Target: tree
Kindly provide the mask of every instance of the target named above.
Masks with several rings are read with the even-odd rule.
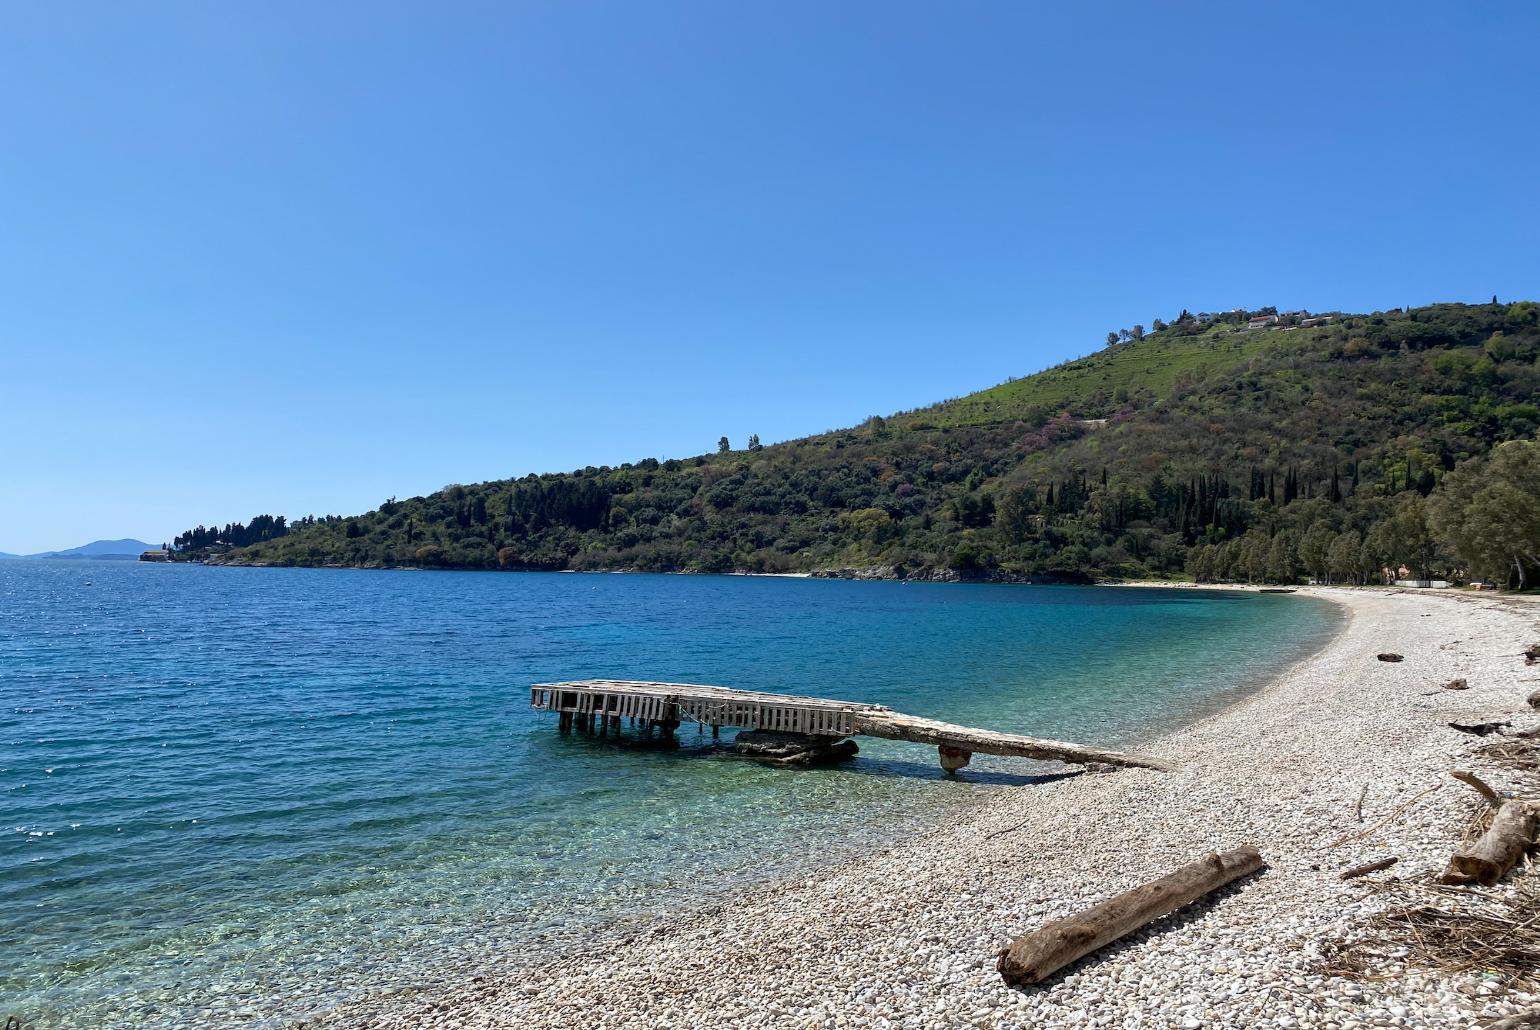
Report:
[[[1450,472],[1427,502],[1429,522],[1437,536],[1458,556],[1471,574],[1511,582],[1524,590],[1540,571],[1540,442],[1514,441],[1498,445],[1486,459],[1472,459]]]
[[[724,435],[718,440],[718,453],[730,453],[731,447],[729,439]]]
[[[1265,570],[1265,575],[1268,580],[1279,583],[1294,583],[1298,577],[1298,563],[1296,538],[1292,530],[1285,530],[1277,534],[1273,539],[1268,551]]]
[[[1299,559],[1311,576],[1321,582],[1329,583],[1331,574],[1330,561],[1330,552],[1336,538],[1329,526],[1318,521],[1308,529],[1301,539],[1298,553]]]
[[[1010,488],[1001,493],[995,509],[995,524],[1009,542],[1019,544],[1027,539],[1033,527],[1033,520],[1036,510],[1036,491],[1031,485]]]
[[[1338,535],[1331,543],[1327,558],[1329,582],[1333,579],[1358,583],[1361,567],[1359,559],[1361,544],[1358,534],[1350,531]]]
[[[1165,329],[1167,325],[1164,321],[1159,318],[1155,318],[1152,323],[1152,331],[1159,332]]]
[[[1421,497],[1414,495],[1403,500],[1390,520],[1382,525],[1388,525],[1392,539],[1394,560],[1399,564],[1404,565],[1419,579],[1430,579],[1437,559],[1437,543],[1428,527],[1425,511],[1425,503]]]
[[[1117,331],[1110,331],[1107,335],[1107,346],[1111,347],[1116,345],[1119,341],[1119,335]]]
[[[1136,324],[1130,332],[1131,338],[1136,341],[1142,340],[1145,334],[1144,326]]]
[[[751,434],[748,439],[747,448],[750,451],[757,451],[763,449],[760,440],[757,434]]]
[[[1254,531],[1247,534],[1239,543],[1239,552],[1236,570],[1237,578],[1243,574],[1249,584],[1266,578],[1271,546],[1269,539],[1261,532]]]

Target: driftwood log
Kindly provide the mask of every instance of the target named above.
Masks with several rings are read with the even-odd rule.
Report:
[[[1493,885],[1515,865],[1534,841],[1540,818],[1540,809],[1527,801],[1509,800],[1502,804],[1488,829],[1474,844],[1454,853],[1441,879],[1444,884],[1462,884],[1477,883],[1488,886]]]
[[[1540,1007],[1498,1019],[1485,1025],[1484,1030],[1540,1030]]]
[[[1256,848],[1248,846],[1225,852],[1209,854],[1161,878],[1141,885],[1082,912],[1050,923],[1033,932],[1016,938],[1000,955],[996,967],[1008,984],[1019,987],[1038,983],[1070,963],[1242,877],[1263,869],[1266,865]]]
[[[1403,655],[1396,653],[1381,653],[1376,656],[1380,662],[1396,663],[1403,661]]]

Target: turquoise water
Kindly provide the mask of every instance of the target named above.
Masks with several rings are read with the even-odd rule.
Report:
[[[980,759],[956,782],[941,777],[932,748],[863,739],[861,757],[842,769],[791,772],[727,757],[690,732],[674,754],[557,735],[553,717],[528,709],[529,682],[595,676],[697,681],[865,700],[972,725],[1115,744],[1201,712],[1317,645],[1336,618],[1326,605],[1298,598],[1216,592],[907,584],[722,577],[251,570],[133,564],[0,561],[0,917],[4,931],[0,1008],[42,1026],[274,1025],[345,1002],[522,961],[659,912],[697,907],[723,885],[763,882],[913,825],[942,809],[1028,785],[1044,766]]]

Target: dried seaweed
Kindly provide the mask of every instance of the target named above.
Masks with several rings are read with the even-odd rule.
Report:
[[[1449,974],[1472,973],[1497,974],[1508,986],[1531,990],[1540,989],[1540,878],[1530,874],[1515,891],[1487,892],[1422,881],[1391,880],[1365,883],[1366,888],[1391,902],[1388,908],[1366,919],[1364,937],[1330,944],[1318,967],[1322,973],[1360,980],[1393,979],[1396,971],[1383,968],[1386,960]]]

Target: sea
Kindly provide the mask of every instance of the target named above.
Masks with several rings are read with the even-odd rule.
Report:
[[[530,683],[592,677],[684,681],[875,702],[909,713],[994,729],[1125,747],[1219,709],[1321,646],[1337,624],[1332,607],[1307,597],[1204,590],[867,582],[769,577],[259,569],[105,562],[0,561],[0,1014],[30,1027],[274,1027],[480,975],[508,972],[665,917],[687,918],[736,891],[802,876],[1064,771],[1062,767],[980,756],[955,779],[941,773],[933,747],[860,738],[861,755],[839,768],[788,771],[747,760],[686,725],[676,751],[558,734],[555,716],[529,708]]]

